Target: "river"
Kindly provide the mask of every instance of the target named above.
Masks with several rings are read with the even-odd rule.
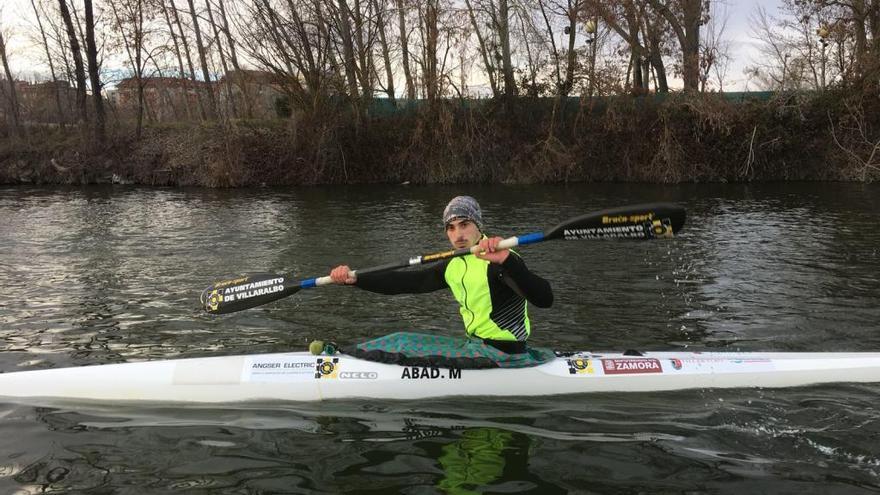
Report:
[[[313,338],[346,343],[406,329],[461,336],[463,329],[450,293],[389,297],[342,286],[307,290],[270,305],[216,318],[199,310],[198,293],[216,279],[247,272],[274,271],[317,277],[339,262],[362,268],[447,247],[439,216],[448,198],[465,192],[480,199],[490,233],[506,236],[542,230],[566,218],[604,208],[648,201],[674,201],[689,209],[686,228],[676,239],[640,242],[552,241],[519,249],[531,269],[553,282],[556,303],[549,309],[530,308],[534,345],[573,350],[880,351],[880,185],[834,183],[703,185],[358,186],[327,188],[222,190],[121,187],[0,187],[0,372],[145,360],[303,350]],[[845,384],[778,390],[690,390],[681,392],[474,400],[457,398],[426,401],[346,401],[315,404],[262,403],[216,406],[101,404],[38,406],[0,399],[0,493],[606,493],[661,492],[866,493],[880,491],[880,385]]]

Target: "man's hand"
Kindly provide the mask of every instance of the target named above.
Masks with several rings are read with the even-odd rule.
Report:
[[[330,275],[331,279],[337,284],[351,285],[356,283],[357,280],[355,276],[347,265],[339,265],[331,270]]]
[[[477,257],[497,264],[501,264],[506,260],[509,255],[509,249],[504,249],[498,250],[497,246],[503,239],[500,237],[493,237],[480,240],[479,244],[478,244],[481,252],[475,255]]]

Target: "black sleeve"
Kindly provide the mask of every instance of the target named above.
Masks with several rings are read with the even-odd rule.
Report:
[[[357,274],[356,286],[368,291],[385,294],[426,293],[448,287],[445,278],[445,270],[449,260],[445,260],[416,268],[412,268],[363,274]]]
[[[526,266],[523,260],[515,253],[511,252],[501,267],[505,276],[507,276],[514,281],[517,287],[528,301],[538,307],[543,308],[548,308],[552,306],[554,300],[552,289],[548,281],[530,271]]]

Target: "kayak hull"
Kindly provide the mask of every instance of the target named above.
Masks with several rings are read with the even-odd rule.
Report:
[[[648,392],[711,388],[790,387],[843,382],[880,382],[880,353],[715,353],[647,352],[640,356],[628,356],[618,353],[574,353],[534,367],[514,369],[455,369],[400,366],[366,361],[346,355],[316,356],[302,352],[243,356],[229,356],[103,365],[6,373],[0,374],[0,397],[19,398],[53,398],[83,400],[215,403],[274,400],[285,401],[308,401],[355,398],[390,399],[419,399],[450,396],[535,396],[611,392]]]

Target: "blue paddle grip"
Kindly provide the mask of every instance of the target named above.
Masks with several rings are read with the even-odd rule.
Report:
[[[540,242],[545,238],[543,232],[537,232],[535,233],[527,234],[522,236],[518,236],[518,244],[523,245]]]

